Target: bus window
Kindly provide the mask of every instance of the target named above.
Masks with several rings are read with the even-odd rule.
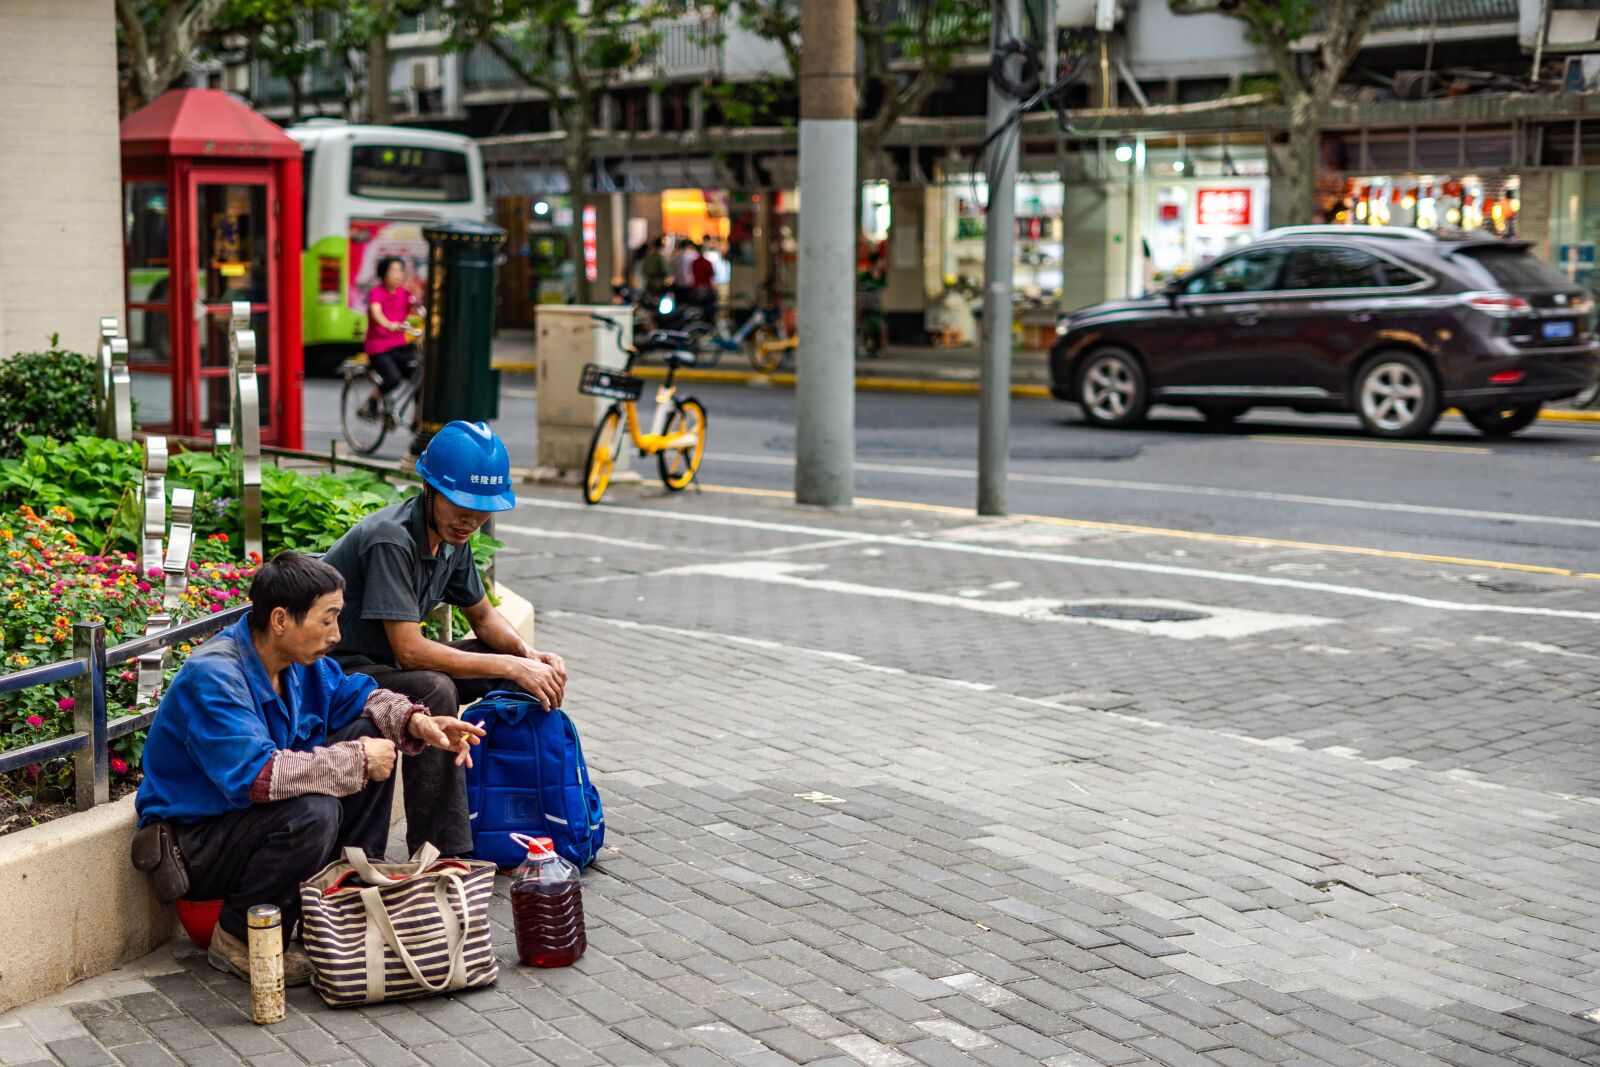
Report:
[[[441,149],[402,146],[358,145],[352,147],[350,187],[351,195],[370,199],[439,202],[466,202],[472,198],[467,157],[463,153]]]

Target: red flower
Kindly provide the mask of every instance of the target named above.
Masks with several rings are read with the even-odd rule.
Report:
[[[122,759],[118,757],[112,757],[109,761],[109,766],[111,771],[119,775],[126,775],[129,769],[129,765]]]
[[[43,726],[44,722],[43,718],[35,714],[27,717],[25,721],[29,726],[37,729]]]
[[[208,540],[216,541],[224,543],[228,543],[229,539],[227,534],[223,532],[217,532],[209,536]]]
[[[75,699],[72,697],[65,697],[58,701],[58,710],[65,712],[75,709]]]

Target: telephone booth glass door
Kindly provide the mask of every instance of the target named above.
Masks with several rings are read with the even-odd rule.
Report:
[[[190,202],[193,206],[193,261],[196,269],[196,329],[190,354],[191,380],[198,383],[193,423],[205,429],[228,425],[230,416],[229,335],[233,302],[249,301],[257,345],[256,364],[260,385],[262,431],[272,426],[273,390],[272,313],[277,304],[275,250],[277,237],[272,209],[276,202],[273,180],[259,171],[232,172],[207,168],[190,174]]]

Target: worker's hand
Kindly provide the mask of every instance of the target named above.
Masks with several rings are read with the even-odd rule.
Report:
[[[559,679],[559,683],[563,690],[568,680],[568,676],[564,661],[558,654],[538,651],[530,647],[526,653],[527,658],[543,663],[555,670]]]
[[[472,767],[470,747],[479,744],[486,731],[481,727],[454,717],[441,716],[437,717],[419,713],[410,716],[406,729],[411,736],[430,746],[456,753],[455,763],[459,766]]]
[[[396,760],[396,748],[394,743],[384,738],[362,737],[359,739],[366,757],[367,778],[371,781],[382,781],[388,779],[393,772]]]
[[[562,706],[565,681],[563,667],[561,673],[544,661],[507,656],[507,675],[519,688],[540,700],[547,711]]]

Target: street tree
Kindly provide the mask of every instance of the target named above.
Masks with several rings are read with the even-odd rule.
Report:
[[[298,122],[304,114],[303,77],[314,69],[333,67],[344,72],[347,81],[340,99],[341,112],[346,119],[354,119],[364,102],[364,119],[379,124],[388,122],[387,39],[401,15],[417,15],[437,5],[437,0],[228,0],[210,35],[216,50],[228,52],[224,42],[240,39],[244,58],[258,61],[272,74],[288,85],[291,121]]]
[[[661,36],[654,23],[675,13],[677,0],[457,0],[448,7],[452,47],[462,50],[483,46],[497,56],[520,82],[545,96],[556,124],[564,131],[563,164],[572,198],[571,248],[581,248],[582,201],[592,163],[592,136],[599,97],[625,72],[649,65],[659,47]],[[576,281],[578,303],[591,303],[593,288],[580,268]]]
[[[873,159],[898,121],[919,111],[963,52],[987,49],[990,6],[983,0],[855,0],[858,56],[857,70],[858,170]],[[800,0],[741,0],[731,6],[742,28],[781,46],[788,70],[768,78],[783,77],[789,86],[798,83],[802,43],[800,29]],[[736,108],[739,92],[772,96],[771,87],[758,84],[724,92]]]
[[[116,15],[122,54],[119,88],[122,115],[128,114],[158,97],[183,75],[192,54],[213,27],[230,0],[116,0]]]
[[[1318,168],[1321,129],[1340,82],[1355,57],[1373,21],[1393,0],[1198,0],[1169,0],[1170,9],[1177,14],[1222,14],[1244,23],[1252,39],[1266,48],[1289,113],[1289,137],[1286,164],[1291,222],[1311,222],[1316,210],[1315,181]],[[1292,46],[1312,31],[1318,15],[1323,19],[1314,51],[1302,58]]]

